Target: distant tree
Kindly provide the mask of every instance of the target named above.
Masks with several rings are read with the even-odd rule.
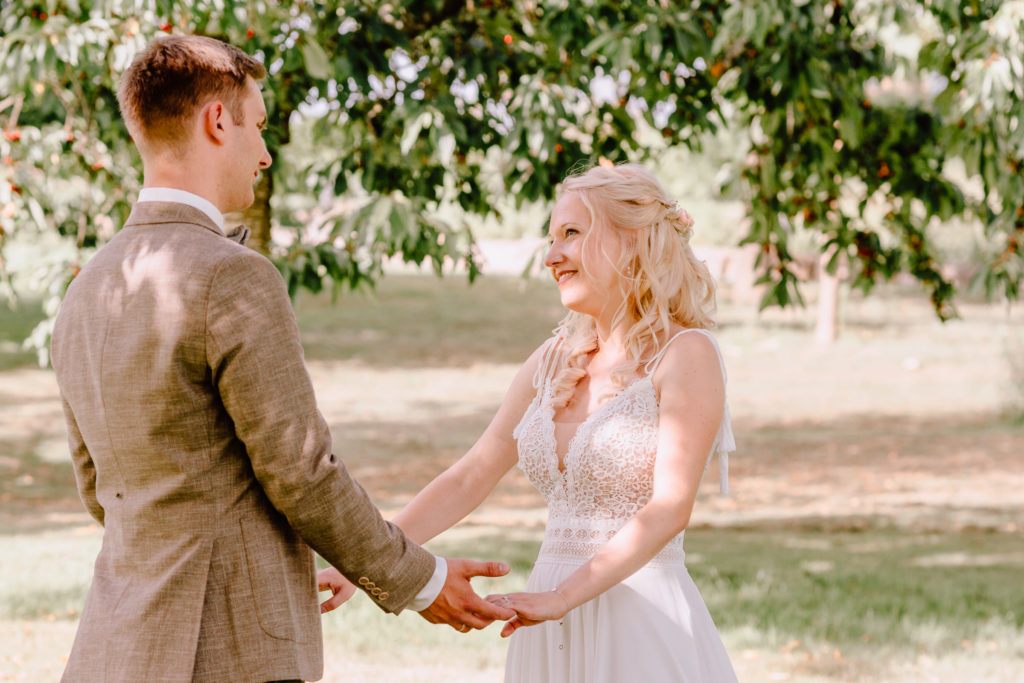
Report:
[[[919,56],[918,68],[924,73],[937,74],[948,83],[935,99],[933,107],[942,114],[943,128],[937,132],[949,155],[963,160],[968,175],[981,180],[981,191],[969,207],[982,221],[988,241],[981,259],[980,277],[988,294],[1000,292],[1012,301],[1019,298],[1024,269],[1024,74],[1024,2],[991,0],[945,1],[927,3],[928,11],[915,17],[920,33],[925,36]]]
[[[569,169],[600,159],[639,159],[670,144],[694,145],[725,122],[750,132],[750,152],[738,178],[749,200],[752,231],[746,240],[761,245],[767,306],[800,300],[787,242],[796,228],[818,232],[823,252],[849,255],[860,287],[905,269],[927,284],[940,316],[949,316],[952,287],[942,276],[928,236],[928,222],[968,210],[981,215],[992,235],[1017,236],[1010,182],[987,168],[1005,169],[1021,148],[999,125],[1020,121],[1019,53],[1020,2],[850,2],[607,0],[399,0],[387,3],[364,0],[191,0],[52,0],[0,4],[0,231],[0,259],[6,237],[33,231],[64,236],[79,253],[50,267],[51,311],[79,265],[121,225],[140,184],[138,162],[116,110],[115,83],[135,52],[162,31],[215,35],[263,57],[270,74],[264,87],[271,123],[267,140],[274,155],[288,145],[296,115],[314,121],[314,135],[330,141],[289,178],[276,166],[262,176],[257,202],[244,218],[255,233],[254,246],[275,257],[290,288],[354,287],[379,277],[383,258],[397,255],[414,263],[462,261],[474,277],[472,236],[464,225],[447,225],[438,210],[449,203],[477,215],[493,212],[495,197],[509,192],[521,201],[549,198]],[[284,186],[311,194],[358,197],[351,210],[327,213],[312,240],[303,233],[286,247],[270,244],[272,210]],[[945,77],[946,90],[918,100],[871,98],[867,88],[899,70],[913,78]],[[926,43],[917,62],[888,49],[883,34],[931,21],[946,31]],[[984,263],[986,284],[1016,298],[1022,257],[1007,244],[1001,255]],[[986,202],[970,202],[943,173],[943,161],[955,153],[985,178]],[[986,76],[1004,68],[991,54],[1004,55],[1010,77],[994,96]],[[883,222],[869,222],[864,210],[872,202],[890,205]],[[298,235],[301,227],[280,212],[278,222]],[[982,98],[972,110],[958,92]],[[496,163],[495,183],[483,171]],[[10,265],[0,260],[0,281]]]
[[[977,2],[867,2],[792,3],[787,0],[731,2],[713,48],[720,59],[712,68],[722,73],[717,94],[737,105],[739,128],[750,132],[750,152],[737,175],[745,190],[752,227],[746,241],[760,244],[766,305],[800,300],[797,278],[790,268],[789,238],[795,231],[808,230],[820,234],[827,269],[833,272],[842,262],[849,262],[853,285],[868,291],[877,280],[906,270],[928,287],[937,314],[944,319],[952,315],[953,286],[943,274],[930,237],[930,227],[966,211],[983,217],[990,234],[1004,233],[1007,246],[1000,258],[982,264],[988,291],[1018,297],[1022,262],[1016,250],[1020,222],[1013,206],[1001,208],[998,217],[991,207],[993,197],[1021,197],[1020,153],[1023,148],[1020,128],[1010,125],[1021,106],[1020,35],[1023,3]],[[986,202],[971,202],[948,172],[947,161],[965,158],[968,174],[983,176]],[[995,64],[1010,65],[1015,79],[997,80]],[[894,82],[904,85],[901,92],[891,92]]]
[[[709,74],[686,66],[708,52],[715,5],[680,11],[663,4],[596,2],[587,13],[568,3],[413,1],[386,3],[361,1],[203,2],[81,0],[74,2],[4,4],[0,9],[0,118],[5,114],[1,200],[4,234],[34,230],[58,233],[74,240],[81,254],[50,274],[65,284],[90,252],[105,241],[124,220],[140,184],[139,166],[116,108],[116,80],[136,52],[157,34],[179,31],[215,35],[262,57],[271,72],[264,87],[270,120],[268,145],[275,154],[289,141],[292,115],[304,105],[327,110],[316,124],[319,131],[332,129],[335,149],[321,151],[308,167],[308,192],[359,193],[366,198],[358,212],[336,215],[319,243],[294,242],[287,251],[275,255],[292,291],[303,286],[317,291],[325,280],[354,287],[378,277],[383,257],[396,255],[419,264],[429,256],[438,269],[446,259],[465,261],[475,276],[471,236],[463,226],[448,226],[437,218],[438,203],[450,201],[473,213],[489,213],[494,190],[481,185],[481,164],[488,150],[499,147],[510,155],[502,172],[517,198],[549,197],[555,184],[578,162],[643,152],[634,133],[638,118],[653,122],[652,112],[640,104],[665,101],[670,107],[661,127],[668,138],[686,141],[710,124],[714,108]],[[257,202],[244,218],[254,230],[254,247],[269,252],[270,209],[279,170],[272,167],[262,178]],[[610,97],[595,102],[590,93],[591,80],[601,73],[612,80]]]

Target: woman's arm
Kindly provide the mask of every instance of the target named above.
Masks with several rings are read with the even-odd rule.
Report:
[[[506,637],[519,627],[561,617],[572,608],[590,600],[625,579],[653,558],[667,543],[687,526],[705,466],[721,420],[724,404],[724,386],[717,354],[712,342],[703,334],[685,334],[670,346],[654,377],[655,387],[660,388],[658,450],[655,465],[652,497],[608,543],[586,563],[547,593],[523,593],[506,596],[491,596],[492,602],[512,606],[520,615],[506,624],[501,634]]]
[[[518,457],[513,432],[536,393],[531,382],[546,344],[535,351],[517,373],[499,409],[481,437],[459,460],[439,475],[414,497],[392,520],[414,542],[422,544],[459,522],[482,502],[505,474],[516,464]],[[349,584],[333,567],[318,571],[319,590],[332,590],[332,597],[321,604],[321,613],[331,611],[345,602],[354,593]]]
[[[533,353],[514,378],[500,407],[483,434],[459,460],[439,475],[414,497],[392,520],[416,543],[422,544],[459,522],[486,498],[504,475],[516,464],[518,457],[513,432],[535,395],[532,380],[544,346]]]

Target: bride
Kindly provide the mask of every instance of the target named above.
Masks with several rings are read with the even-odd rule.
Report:
[[[726,490],[726,453],[734,448],[725,397],[724,365],[710,329],[715,288],[708,272],[689,247],[692,219],[667,198],[657,180],[640,166],[593,167],[565,181],[550,220],[546,260],[568,313],[552,336],[522,365],[494,419],[472,449],[419,493],[393,520],[414,541],[423,543],[452,526],[478,506],[511,467],[518,465],[547,501],[549,514],[544,540],[525,592],[487,597],[517,611],[500,633],[511,637],[505,682],[736,681],[733,670],[709,612],[686,569],[683,538],[709,457],[719,452],[722,489]],[[318,583],[336,593],[322,607],[326,612],[346,600],[352,589],[336,570],[321,570]]]

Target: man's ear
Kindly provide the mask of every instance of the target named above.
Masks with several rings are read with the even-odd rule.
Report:
[[[225,143],[226,139],[227,118],[228,113],[223,103],[217,100],[213,100],[203,107],[201,114],[202,129],[205,136],[212,142],[219,145]]]

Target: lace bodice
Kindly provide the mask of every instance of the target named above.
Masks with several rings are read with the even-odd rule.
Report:
[[[548,505],[549,521],[541,554],[588,558],[613,536],[651,498],[658,437],[659,407],[652,376],[668,344],[646,366],[644,375],[622,389],[582,422],[570,442],[563,461],[564,472],[558,466],[551,384],[557,372],[561,343],[556,337],[546,344],[534,383],[537,393],[514,432],[519,455],[518,466],[544,497]],[[712,451],[721,454],[722,491],[727,491],[726,453],[735,448],[726,407]],[[683,561],[681,533],[654,559],[664,561]]]

